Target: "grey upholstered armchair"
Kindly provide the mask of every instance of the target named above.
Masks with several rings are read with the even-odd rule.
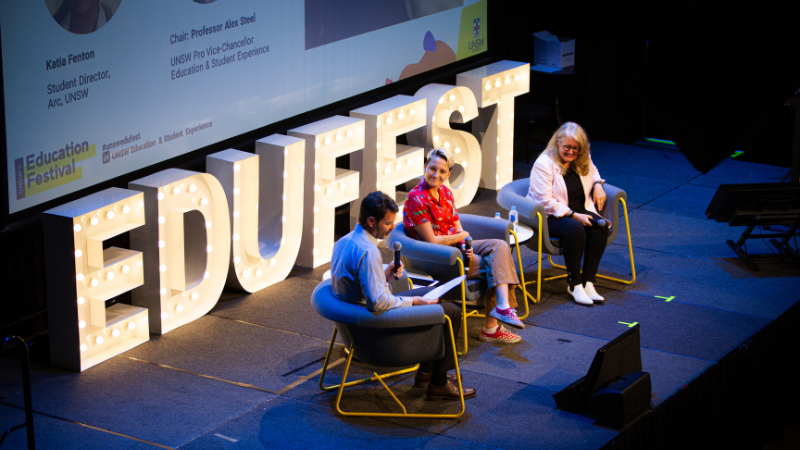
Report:
[[[443,337],[442,328],[449,329],[454,348],[452,325],[439,304],[399,308],[378,312],[371,312],[366,307],[341,301],[334,294],[329,279],[317,286],[312,295],[311,302],[313,309],[322,316],[334,322],[335,326],[318,384],[325,391],[338,390],[336,406],[339,413],[347,416],[452,418],[461,416],[465,410],[461,379],[455,347],[453,351],[461,396],[461,411],[456,414],[408,414],[405,407],[383,381],[385,378],[415,371],[419,363],[439,359],[444,356],[446,343]],[[402,408],[402,413],[345,412],[341,409],[340,404],[344,388],[378,380],[383,385]],[[330,361],[337,334],[341,335],[343,341],[349,352],[340,384],[326,387],[323,383]],[[350,382],[346,381],[351,362],[354,357],[360,362],[377,367],[413,366],[409,368],[382,375],[374,373],[373,377]]]
[[[552,261],[552,255],[563,255],[561,240],[550,236],[547,225],[545,208],[540,204],[527,197],[530,186],[530,180],[526,178],[513,181],[499,190],[497,196],[497,202],[501,207],[509,209],[514,205],[519,213],[520,223],[528,226],[534,230],[534,237],[527,241],[526,245],[539,254],[537,281],[531,281],[527,283],[537,283],[537,296],[530,298],[537,304],[541,298],[541,254],[547,254],[549,263],[554,267],[566,270],[565,266],[560,266]],[[618,219],[621,204],[624,214],[631,265],[631,280],[625,280],[598,274],[597,277],[631,285],[635,280],[635,271],[626,203],[627,197],[626,191],[605,183],[604,188],[608,199],[603,210],[599,211],[600,215],[610,219],[613,225],[606,243],[611,244],[615,239],[620,228]],[[567,277],[566,274],[544,279],[547,281],[558,278]]]
[[[386,241],[388,248],[393,248],[395,242],[401,242],[403,260],[408,270],[423,273],[443,282],[465,274],[465,264],[460,250],[455,247],[429,243],[411,238],[406,235],[403,224],[398,224]],[[467,327],[467,317],[483,318],[484,315],[475,310],[467,312],[466,306],[483,306],[482,297],[488,288],[482,279],[470,279],[462,282],[460,290],[454,289],[443,296],[442,300],[455,300],[461,302],[463,315],[463,351],[460,355],[466,354],[468,350]],[[473,239],[499,239],[509,242],[509,235],[514,232],[509,221],[467,214],[459,214],[459,219],[464,229],[468,231]],[[529,312],[527,301],[524,301],[525,313],[519,317],[525,319]],[[524,275],[520,273],[523,292],[527,294],[525,290]],[[518,260],[521,268],[518,243],[516,245]]]

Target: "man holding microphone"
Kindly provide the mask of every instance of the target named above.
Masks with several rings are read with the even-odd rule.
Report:
[[[377,247],[378,239],[385,239],[394,228],[394,223],[399,209],[394,200],[384,193],[377,191],[371,193],[362,201],[357,225],[354,230],[335,243],[331,265],[333,293],[342,301],[363,305],[373,312],[417,305],[435,304],[439,299],[427,299],[420,296],[430,289],[424,288],[393,294],[387,281],[403,275],[402,263],[398,268],[392,262],[384,272],[380,252]],[[459,400],[459,393],[454,374],[447,373],[454,368],[454,358],[449,332],[444,331],[445,355],[439,360],[421,363],[415,377],[415,387],[421,387],[428,383],[427,398]],[[451,303],[441,305],[452,323],[454,338],[458,338],[462,317],[460,309]],[[473,398],[476,394],[475,389],[464,387],[464,399]]]

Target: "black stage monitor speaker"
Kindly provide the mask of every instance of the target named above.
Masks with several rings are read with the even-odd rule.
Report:
[[[557,407],[564,410],[579,412],[586,412],[590,410],[590,399],[599,389],[610,386],[610,384],[619,382],[621,377],[642,371],[639,324],[637,324],[598,350],[586,376],[580,379],[553,395]],[[640,405],[645,402],[649,405],[651,392],[649,374],[647,374],[647,382],[637,381],[634,389],[625,392],[626,397],[621,404]],[[626,417],[624,407],[622,411],[614,410],[612,416]],[[603,398],[598,400],[600,405],[615,402]],[[593,416],[598,422],[603,423],[602,417]],[[636,396],[628,398],[631,395]]]
[[[728,222],[731,226],[771,224],[779,224],[782,220],[789,224],[796,220],[797,215],[800,211],[800,183],[789,183],[730,184],[720,185],[706,211],[707,218],[714,219],[718,222]]]
[[[651,383],[650,374],[646,372],[633,372],[619,377],[604,387],[596,391],[590,398],[590,416],[595,418],[598,424],[614,428],[620,429],[647,411],[650,403],[651,389]]]

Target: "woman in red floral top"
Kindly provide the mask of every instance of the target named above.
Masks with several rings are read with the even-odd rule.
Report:
[[[429,152],[425,170],[425,179],[409,192],[403,211],[405,231],[409,237],[431,243],[458,247],[463,249],[462,244],[469,233],[462,228],[455,205],[452,191],[444,185],[450,175],[454,161],[448,150],[440,148]],[[489,342],[516,343],[521,340],[521,336],[509,332],[502,326],[498,326],[498,320],[523,329],[524,325],[518,318],[514,309],[517,305],[514,289],[519,282],[508,243],[501,240],[473,240],[472,249],[464,253],[470,267],[468,278],[484,277],[489,288],[485,303],[486,310],[491,312],[486,315],[483,329],[480,334],[480,339]]]

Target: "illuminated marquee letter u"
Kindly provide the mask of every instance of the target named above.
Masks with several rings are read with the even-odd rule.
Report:
[[[277,134],[256,141],[256,154],[231,149],[207,156],[207,172],[219,179],[228,198],[232,235],[232,253],[227,285],[250,292],[255,292],[281,281],[289,274],[297,258],[303,230],[303,218],[295,206],[303,203],[303,193],[305,141],[299,138]]]

